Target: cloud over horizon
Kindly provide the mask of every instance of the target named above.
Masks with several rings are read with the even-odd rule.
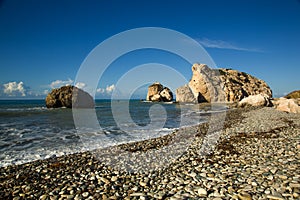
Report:
[[[11,82],[9,82],[5,84],[3,84],[3,92],[5,95],[12,96],[20,96],[25,97],[26,95],[26,91],[27,93],[26,87],[22,81],[21,81],[18,83],[15,81]]]
[[[86,87],[86,84],[82,82],[79,82],[75,84],[75,87],[82,89]]]
[[[114,84],[110,85],[106,85],[108,86],[105,88],[99,88],[95,91],[98,93],[102,94],[107,93],[108,94],[114,91],[116,88]]]
[[[68,80],[56,80],[52,82],[51,81],[50,87],[53,88],[57,88],[68,85],[72,85],[73,82],[74,81],[69,78]]]

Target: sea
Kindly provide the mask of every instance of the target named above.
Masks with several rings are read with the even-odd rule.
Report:
[[[155,103],[138,100],[95,100],[95,109],[93,109],[96,114],[97,120],[101,129],[97,130],[93,129],[79,130],[74,121],[73,109],[63,108],[47,109],[44,100],[0,100],[0,167],[16,164],[22,164],[27,162],[61,156],[69,154],[107,147],[115,145],[158,137],[172,133],[175,130],[184,126],[192,126],[207,121],[207,113],[212,112],[209,107],[199,107],[198,105],[192,104],[162,103]],[[118,111],[122,111],[122,107],[129,111],[127,116],[123,116],[120,124]],[[86,137],[94,138],[88,141]],[[117,109],[111,109],[117,105]],[[91,137],[88,135],[96,136],[98,137]],[[92,140],[93,145],[89,145]]]

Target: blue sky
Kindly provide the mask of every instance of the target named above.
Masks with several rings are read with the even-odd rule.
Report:
[[[124,31],[141,27],[162,27],[178,31],[198,41],[210,55],[218,67],[235,69],[246,72],[266,81],[272,89],[275,96],[280,96],[292,91],[300,89],[300,2],[296,0],[280,1],[276,0],[264,1],[213,1],[145,0],[109,0],[103,1],[45,0],[41,1],[37,0],[0,0],[0,98],[45,98],[45,93],[53,88],[66,84],[72,84],[81,65],[89,53],[99,44],[110,37]],[[135,66],[147,63],[160,63],[174,67],[189,81],[191,74],[191,66],[185,61],[169,53],[150,49],[133,52],[124,55],[114,62],[105,72],[99,81],[96,97],[101,98],[109,97],[112,91],[117,89],[116,84],[120,77]],[[148,76],[155,76],[154,72]]]

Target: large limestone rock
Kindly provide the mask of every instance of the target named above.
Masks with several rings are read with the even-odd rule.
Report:
[[[90,108],[94,107],[94,101],[92,97],[86,92],[74,86],[63,86],[63,87],[55,89],[54,89],[47,95],[46,100],[45,98],[47,108],[57,108],[61,107],[72,108],[72,106],[76,108]]]
[[[265,81],[259,79],[246,73],[237,71],[238,70],[226,69],[220,69],[220,77],[222,81],[224,84],[223,88],[226,96],[226,100],[230,102],[234,102],[239,101],[248,96],[253,95],[261,94],[267,97],[272,98],[272,91]]]
[[[165,87],[163,87],[163,85],[158,82],[156,82],[148,87],[148,91],[146,100],[149,101],[160,101],[169,102],[173,100],[173,94],[169,88]]]
[[[188,84],[195,98],[200,102],[210,102],[211,98],[211,92],[209,86],[210,82],[209,78],[210,74],[210,70],[208,66],[204,64],[195,64],[192,66],[192,70],[193,74],[192,78]]]
[[[178,88],[177,87],[176,94],[176,101],[179,102],[196,103],[197,101],[197,99],[195,98],[193,93],[188,85],[187,84],[183,86],[182,86]]]
[[[264,106],[272,106],[272,103],[269,97],[265,95],[261,94],[256,94],[258,95],[251,95],[241,100],[238,105],[240,107],[246,107],[251,106],[255,107]]]
[[[300,113],[300,103],[299,99],[287,99],[282,97],[274,101],[275,108],[280,111],[292,113]]]
[[[266,96],[270,98],[272,97],[272,92],[270,88],[264,81],[254,77],[246,73],[235,70],[229,69],[210,69],[207,65],[203,64],[197,64],[197,63],[192,66],[192,70],[193,74],[188,86],[192,92],[194,97],[198,103],[205,102],[238,102],[244,98],[253,95],[261,94]],[[177,90],[176,97],[177,102],[185,102],[184,99],[191,99],[181,96],[186,94],[181,92],[178,92],[183,90]]]

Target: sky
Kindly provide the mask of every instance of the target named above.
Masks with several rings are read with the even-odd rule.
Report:
[[[258,0],[231,1],[173,0],[80,0],[25,0],[0,0],[0,98],[45,98],[46,94],[54,88],[69,84],[75,84],[83,89],[88,85],[83,82],[76,82],[80,68],[94,49],[110,38],[125,31],[145,27],[155,27],[173,30],[183,34],[198,42],[213,60],[217,67],[234,69],[248,73],[267,82],[273,91],[275,97],[282,96],[294,90],[300,90],[300,0],[272,0],[268,1]],[[129,52],[120,56],[109,65],[105,67],[105,71],[98,75],[100,81],[96,83],[95,98],[109,98],[114,91],[123,92],[118,85],[125,87],[121,79],[138,66],[150,67],[149,62],[168,70],[167,66],[175,70],[188,81],[192,77],[191,64],[174,53],[160,50],[147,48]],[[137,96],[143,97],[145,90],[149,84],[148,79],[162,82],[171,80],[173,76],[156,67],[142,76],[138,75],[134,76],[146,81],[140,84],[133,93]],[[115,53],[122,48],[123,41],[106,50],[111,53]],[[183,83],[174,77],[172,89]],[[104,55],[96,55],[99,61],[105,60]],[[139,38],[134,38],[126,41],[126,45],[131,45],[131,41]],[[150,34],[149,40],[156,40],[156,38]],[[161,38],[168,43],[169,38]]]

